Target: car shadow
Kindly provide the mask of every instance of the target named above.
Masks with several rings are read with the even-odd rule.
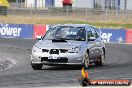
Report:
[[[67,65],[69,66],[49,66],[45,68],[42,68],[42,70],[80,70],[84,67],[80,65],[81,66],[71,66]],[[104,66],[96,66],[93,64],[92,64],[87,68],[84,69],[87,70],[91,70],[96,68],[100,68]]]

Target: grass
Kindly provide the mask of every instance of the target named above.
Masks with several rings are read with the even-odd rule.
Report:
[[[77,19],[76,20],[69,17],[70,18],[64,17],[57,17],[59,16],[55,17],[51,17],[35,16],[22,16],[18,15],[20,16],[16,15],[16,16],[9,15],[7,16],[0,16],[0,22],[3,23],[9,23],[24,24],[64,24],[68,23],[79,24],[88,24],[96,26],[102,28],[110,27],[111,28],[124,28],[131,29],[132,27],[132,21],[130,20],[126,22],[126,21],[121,19],[119,20],[88,20],[90,21]]]

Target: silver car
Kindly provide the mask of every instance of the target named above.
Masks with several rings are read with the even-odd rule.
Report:
[[[41,39],[33,46],[32,50],[31,61],[31,65],[34,70],[38,70],[42,68],[43,65],[79,65],[83,65],[87,68],[91,63],[95,63],[95,65],[100,66],[101,66],[104,64],[105,60],[105,45],[99,33],[99,29],[94,27],[90,25],[84,24],[66,24],[62,25],[55,25],[50,28],[42,38],[38,38]]]

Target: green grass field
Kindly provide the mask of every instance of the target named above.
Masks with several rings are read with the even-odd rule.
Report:
[[[85,20],[76,20],[69,18],[67,20],[66,16],[65,18],[57,17],[45,17],[39,16],[41,17],[35,16],[20,16],[16,15],[16,16],[9,15],[7,16],[0,16],[0,22],[3,23],[9,23],[24,24],[64,24],[68,23],[79,24],[88,24],[93,25],[97,27],[103,28],[107,27],[114,28],[125,28],[132,29],[132,21],[130,20],[126,22],[126,21],[121,19],[117,21],[113,20],[106,20],[108,21],[104,20],[106,21],[102,20],[98,20],[100,21],[94,20],[87,21]]]

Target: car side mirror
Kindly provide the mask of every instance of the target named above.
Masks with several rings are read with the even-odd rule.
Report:
[[[89,36],[88,41],[93,41],[97,39],[94,37],[90,37]]]
[[[38,40],[42,40],[42,36],[37,36],[36,39]]]

